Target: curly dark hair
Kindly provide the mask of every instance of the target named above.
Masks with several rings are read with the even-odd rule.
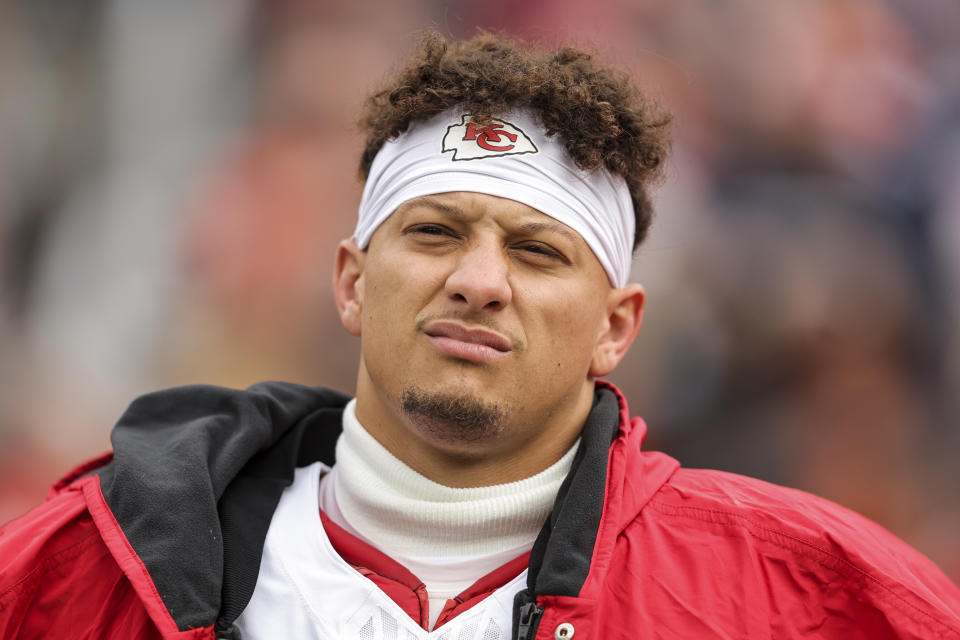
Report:
[[[653,217],[649,189],[661,176],[670,145],[670,115],[636,89],[626,75],[597,65],[588,53],[569,47],[551,51],[519,43],[501,35],[484,33],[465,41],[449,42],[436,31],[424,35],[413,58],[391,76],[386,85],[368,98],[359,123],[367,137],[360,164],[360,175],[365,181],[374,158],[385,142],[404,133],[412,123],[426,119],[459,105],[480,124],[489,124],[489,119],[521,105],[532,110],[549,135],[558,135],[570,156],[580,168],[590,171],[602,166],[625,179],[632,197],[636,219],[634,250],[644,240]]]

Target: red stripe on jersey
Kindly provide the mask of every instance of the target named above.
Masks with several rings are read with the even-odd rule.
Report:
[[[429,619],[429,604],[427,591],[424,583],[405,567],[376,548],[348,532],[334,522],[321,510],[321,520],[327,536],[336,552],[348,563],[373,582],[386,594],[422,628],[428,631]],[[468,610],[521,573],[527,566],[530,554],[527,552],[485,575],[453,599],[448,600],[435,625],[435,629]]]

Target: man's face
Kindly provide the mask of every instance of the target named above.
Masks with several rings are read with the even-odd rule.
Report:
[[[528,206],[508,199],[465,191],[416,198],[399,207],[374,233],[366,253],[352,248],[359,275],[354,284],[357,322],[346,327],[361,336],[362,356],[358,386],[358,418],[388,448],[414,435],[414,444],[460,456],[518,452],[575,427],[574,438],[591,405],[596,352],[609,325],[611,286],[604,270],[582,238],[570,228]]]

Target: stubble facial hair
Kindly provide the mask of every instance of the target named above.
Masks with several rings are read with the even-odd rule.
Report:
[[[409,419],[437,440],[451,443],[474,442],[491,438],[500,434],[503,427],[504,412],[498,405],[486,402],[472,396],[427,391],[417,387],[407,387],[402,391],[401,408]]]

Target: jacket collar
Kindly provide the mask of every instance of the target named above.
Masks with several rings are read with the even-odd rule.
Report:
[[[253,591],[266,531],[282,490],[292,482],[293,472],[303,455],[333,463],[333,447],[340,430],[340,414],[349,397],[329,390],[282,383],[263,383],[242,391],[208,386],[188,386],[149,394],[134,401],[112,431],[113,461],[99,472],[103,496],[135,554],[139,557],[179,630],[209,626],[224,611],[233,616],[239,615]]]

